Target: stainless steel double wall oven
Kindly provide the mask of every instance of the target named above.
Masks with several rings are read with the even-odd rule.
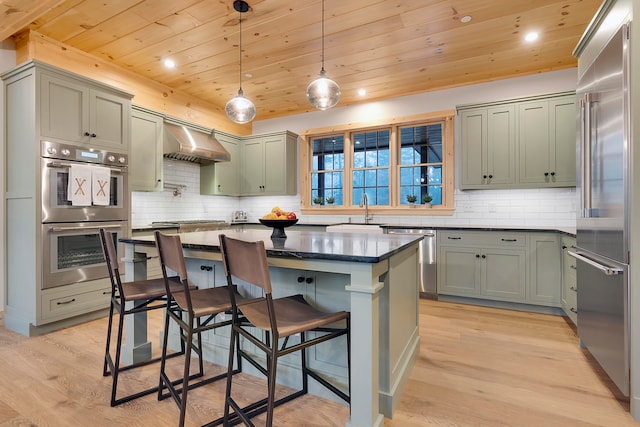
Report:
[[[107,277],[107,272],[99,239],[98,229],[104,228],[115,233],[115,239],[126,236],[128,225],[128,155],[99,149],[47,141],[41,141],[41,174],[42,232],[43,269],[42,288],[49,288],[79,282]],[[74,206],[70,200],[69,189],[70,172],[73,165],[97,165],[109,168],[110,176],[108,204],[104,205],[87,204],[86,206]]]

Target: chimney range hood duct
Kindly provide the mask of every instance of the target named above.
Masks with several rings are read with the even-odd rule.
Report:
[[[209,164],[215,162],[230,161],[230,153],[213,137],[213,132],[209,133],[180,124],[170,123],[165,120],[164,125],[165,132],[164,133],[163,156],[167,158],[186,161],[203,164]]]

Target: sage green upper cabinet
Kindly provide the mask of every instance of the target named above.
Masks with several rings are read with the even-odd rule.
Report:
[[[275,133],[249,137],[243,139],[241,150],[242,154],[241,195],[295,195],[297,191],[297,135],[288,132]]]
[[[218,162],[211,164],[201,166],[200,173],[201,173],[200,190],[201,194],[237,196],[240,195],[241,147],[240,138],[227,134],[215,132],[215,137],[229,153],[231,160],[226,162]]]
[[[131,191],[163,191],[163,157],[162,148],[163,117],[150,111],[134,106],[132,110],[131,129],[131,147],[129,161],[129,186]]]
[[[458,106],[461,153],[460,189],[532,188],[537,187],[566,187],[575,186],[576,159],[575,128],[576,118],[575,93],[561,93],[485,104],[462,106]]]
[[[460,111],[460,123],[461,139],[463,143],[461,153],[462,166],[461,189],[502,188],[514,184],[516,179],[515,170],[516,165],[515,114],[513,104],[486,108],[477,108]]]
[[[575,186],[576,173],[575,128],[576,109],[574,96],[566,96],[558,98],[521,103],[518,110],[519,132],[519,182],[525,186],[552,187]]]
[[[39,86],[40,94],[40,126],[41,136],[65,142],[73,142],[98,147],[126,152],[129,148],[131,105],[131,95],[99,84],[90,80],[79,78],[61,71],[57,73],[46,70],[40,74]]]

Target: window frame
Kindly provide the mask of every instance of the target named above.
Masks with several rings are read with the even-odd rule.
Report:
[[[300,133],[300,181],[301,213],[315,215],[362,214],[362,209],[358,205],[359,201],[352,199],[353,187],[352,183],[353,171],[353,147],[352,134],[357,133],[364,133],[384,129],[390,129],[389,206],[369,205],[370,214],[387,215],[452,215],[454,211],[454,125],[455,109],[403,117],[305,130]],[[426,208],[422,205],[410,206],[402,203],[398,200],[400,189],[400,167],[399,158],[400,152],[399,129],[403,127],[443,123],[442,134],[442,204]],[[343,205],[328,206],[324,205],[317,206],[313,204],[311,185],[313,150],[313,139],[327,137],[340,134],[344,139],[343,200]]]

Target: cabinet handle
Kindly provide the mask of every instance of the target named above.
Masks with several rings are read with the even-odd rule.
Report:
[[[308,284],[313,283],[313,278],[311,277],[307,277],[306,279],[306,283]]]
[[[490,179],[494,178],[493,177],[493,175],[491,174],[487,177]]]
[[[576,308],[572,307],[571,306],[570,311],[577,314],[578,312]]]
[[[551,172],[551,176],[555,176],[555,172]]]
[[[574,265],[570,265],[570,268],[576,270],[576,266]]]
[[[95,138],[97,135],[94,133],[85,132],[84,134],[85,136],[89,136],[93,138]]]
[[[201,264],[200,269],[203,271],[212,271],[213,269],[213,267],[212,266],[202,265]]]
[[[480,255],[478,254],[475,255],[476,258],[480,258]]]
[[[86,136],[90,136],[90,133],[89,132],[85,132],[84,135]]]
[[[506,242],[517,242],[517,239],[509,239],[501,238],[501,241]]]
[[[487,256],[483,254],[481,257],[483,259],[487,258],[485,257]]]
[[[304,282],[305,278],[303,276],[299,276],[298,278],[297,276],[297,282],[300,283]]]
[[[575,286],[571,286],[569,289],[572,291],[577,292],[577,288]]]
[[[483,175],[483,179],[486,179],[487,177],[487,175]]]
[[[71,298],[73,299],[65,301],[60,301],[55,304],[59,305],[64,305],[69,304],[75,302],[75,298]]]
[[[461,237],[449,237],[448,235],[447,239],[452,240],[461,240]]]
[[[562,247],[563,250],[567,249],[567,247],[568,246],[564,245]]]

